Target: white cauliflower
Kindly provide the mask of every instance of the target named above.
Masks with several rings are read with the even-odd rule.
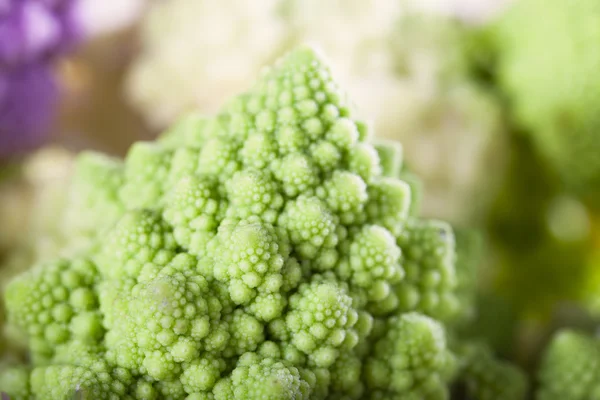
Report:
[[[143,23],[141,35],[144,51],[133,67],[128,84],[128,89],[132,102],[138,106],[152,125],[161,128],[167,126],[183,112],[198,108],[208,113],[216,111],[228,97],[240,91],[256,76],[261,67],[267,64],[279,54],[285,41],[285,27],[277,14],[278,0],[223,0],[219,1],[205,0],[172,0],[154,3]]]

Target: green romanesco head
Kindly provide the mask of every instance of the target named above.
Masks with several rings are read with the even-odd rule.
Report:
[[[477,342],[460,344],[456,351],[459,361],[459,381],[463,386],[469,398],[481,400],[526,400],[528,385],[527,378],[524,372],[514,365],[502,360],[495,358],[490,348],[485,344]]]
[[[493,45],[497,52],[496,56],[498,81],[508,97],[518,122],[530,132],[539,151],[548,159],[571,186],[581,191],[597,191],[600,184],[600,122],[600,81],[597,72],[600,67],[600,52],[597,47],[600,36],[600,3],[594,0],[523,0],[516,2],[494,26],[491,32]]]
[[[74,239],[64,251],[76,253],[78,258],[47,262],[14,280],[5,291],[9,321],[28,338],[32,373],[8,371],[26,386],[13,385],[16,396],[28,389],[36,399],[68,399],[76,392],[83,396],[95,392],[95,398],[184,399],[447,399],[455,360],[446,345],[444,324],[463,314],[455,268],[456,252],[453,231],[446,223],[418,218],[411,188],[415,186],[398,178],[404,176],[399,145],[370,143],[368,125],[353,118],[354,109],[314,50],[301,46],[266,71],[250,91],[232,99],[216,117],[187,116],[156,142],[134,144],[123,163],[97,154],[82,154],[69,198],[71,208],[65,221]]]
[[[390,318],[386,321],[384,336],[375,342],[373,349],[366,362],[364,371],[366,383],[372,394],[372,399],[445,399],[447,395],[447,382],[453,372],[455,360],[447,348],[443,327],[436,321],[423,315],[415,313],[408,313]]]
[[[600,341],[596,338],[583,333],[571,330],[562,330],[555,335],[547,348],[543,357],[538,375],[539,386],[536,399],[541,400],[552,400],[567,399],[572,400],[595,399],[600,398]]]
[[[279,358],[275,359],[268,357],[263,357],[255,353],[245,353],[239,359],[229,378],[221,380],[214,389],[214,400],[245,399],[286,400],[309,400],[315,378],[314,374],[308,371],[301,371],[289,363]]]
[[[123,170],[121,161],[98,153],[84,152],[78,156],[75,163],[74,172],[68,192],[66,201],[68,206],[63,209],[64,217],[58,224],[68,245],[74,252],[81,248],[85,249],[100,234],[111,228],[124,211],[124,207],[118,199],[118,190],[123,182]]]
[[[46,362],[53,357],[56,346],[75,340],[96,342],[104,336],[104,329],[102,325],[102,317],[98,309],[98,298],[95,287],[100,277],[94,263],[84,259],[61,260],[45,263],[15,278],[6,288],[5,299],[8,312],[8,322],[18,328],[28,337],[30,354],[36,362]]]

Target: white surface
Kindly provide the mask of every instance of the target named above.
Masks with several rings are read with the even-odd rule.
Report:
[[[513,0],[412,0],[417,7],[429,10],[434,10],[449,14],[457,15],[465,20],[476,23],[484,22],[495,15],[505,7]]]
[[[140,15],[144,7],[150,1],[144,0],[81,0],[81,7],[80,11],[88,34],[92,36],[96,36],[108,33],[125,28],[136,22]]]

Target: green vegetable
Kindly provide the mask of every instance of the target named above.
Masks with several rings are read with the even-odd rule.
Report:
[[[436,399],[442,399],[447,397],[447,383],[452,375],[454,367],[454,360],[446,345],[443,327],[437,322],[420,314],[408,313],[397,317],[393,317],[386,321],[385,335],[375,343],[371,356],[367,361],[364,372],[368,387],[372,390],[371,399],[423,399],[427,398]],[[423,373],[414,374],[415,370]]]
[[[32,364],[5,372],[2,379],[12,379],[8,389],[15,398],[56,399],[82,398],[123,399],[447,399],[456,362],[446,343],[446,323],[464,315],[457,285],[455,241],[451,227],[443,222],[420,219],[413,213],[411,185],[401,180],[401,154],[399,146],[368,143],[368,125],[353,119],[354,110],[312,48],[297,48],[267,71],[249,92],[233,98],[217,117],[188,116],[154,143],[135,143],[123,164],[98,154],[81,155],[70,193],[66,223],[72,232],[64,251],[77,256],[45,262],[16,278],[6,288],[7,321],[27,338]],[[379,154],[386,154],[382,167]]]
[[[600,37],[600,3],[594,0],[523,0],[516,2],[491,30],[492,42],[496,49],[495,57],[498,81],[510,101],[517,122],[530,131],[538,149],[552,164],[570,186],[584,193],[597,192],[600,182],[600,102],[596,94],[600,91],[600,79],[597,72],[600,67],[600,51],[596,48]]]
[[[514,366],[502,360],[495,359],[489,347],[481,343],[471,343],[463,344],[457,352],[460,360],[461,368],[459,376],[459,380],[464,386],[470,398],[481,400],[503,400],[522,399],[526,397],[528,384],[526,375],[520,370]]]
[[[538,377],[540,385],[537,395],[538,400],[553,400],[566,399],[573,400],[596,399],[600,394],[600,343],[597,339],[580,332],[569,330],[563,330],[555,335],[548,347],[542,361]]]
[[[458,307],[461,311],[461,315],[457,319],[457,328],[466,325],[472,326],[476,319],[481,304],[477,297],[479,293],[478,282],[483,280],[478,270],[481,263],[484,248],[482,236],[477,231],[461,228],[455,229],[456,251],[457,298],[459,303]]]

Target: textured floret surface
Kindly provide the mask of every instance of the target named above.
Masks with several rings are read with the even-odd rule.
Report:
[[[395,144],[373,146],[367,124],[353,118],[354,109],[315,50],[302,46],[266,70],[251,90],[231,100],[216,117],[188,115],[155,142],[139,142],[132,147],[124,162],[88,152],[80,157],[70,193],[66,224],[72,238],[63,251],[78,255],[42,264],[11,282],[6,292],[9,323],[27,338],[32,362],[2,374],[14,398],[69,399],[75,394],[97,399],[384,399],[446,399],[456,362],[446,340],[445,324],[461,316],[466,308],[459,302],[455,241],[451,227],[443,222],[423,219],[414,214],[412,185],[401,179],[401,148]]]

